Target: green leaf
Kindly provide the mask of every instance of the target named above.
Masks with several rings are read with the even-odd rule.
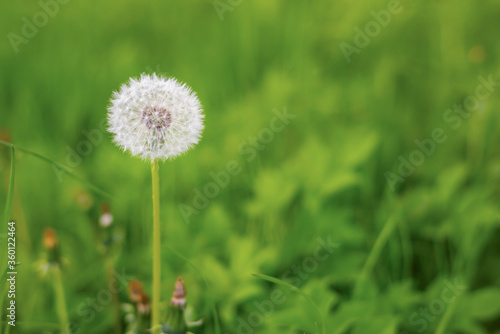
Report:
[[[394,334],[396,331],[398,322],[396,317],[391,315],[376,315],[378,316],[368,317],[362,320],[358,321],[354,329],[353,334]]]
[[[475,318],[479,320],[488,320],[493,318],[500,314],[500,288],[494,287],[489,287],[476,291],[470,295],[465,302],[470,316]]]
[[[326,196],[335,194],[343,190],[356,185],[360,184],[360,178],[358,174],[349,170],[342,170],[340,171],[336,171],[332,172],[331,176],[327,178],[322,186],[321,195]]]

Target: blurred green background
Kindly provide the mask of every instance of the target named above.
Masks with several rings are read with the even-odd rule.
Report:
[[[404,1],[395,4],[385,1],[227,0],[215,1],[62,1],[55,7],[53,2],[24,1],[4,3],[1,14],[0,123],[2,138],[67,166],[74,174],[113,196],[109,199],[50,164],[18,150],[16,154],[16,184],[12,215],[17,222],[17,325],[10,333],[58,333],[58,319],[51,280],[40,271],[45,251],[42,244],[43,229],[50,226],[58,232],[64,264],[63,279],[68,315],[76,333],[113,333],[116,305],[103,297],[108,289],[107,273],[114,267],[126,280],[136,276],[150,294],[152,218],[150,164],[119,150],[103,128],[110,96],[130,77],[155,72],[187,82],[198,94],[206,114],[203,140],[183,157],[161,164],[161,200],[163,236],[163,302],[168,303],[176,277],[182,274],[188,291],[188,310],[193,319],[205,318],[205,324],[194,333],[217,333],[215,308],[223,334],[280,333],[318,333],[322,324],[326,334],[455,333],[500,333],[500,138],[499,87],[491,84],[488,98],[473,100],[482,79],[500,81],[499,58],[500,1]],[[195,208],[195,195],[213,181],[211,174],[223,172],[232,160],[241,168],[200,211]],[[108,200],[114,220],[113,231],[124,235],[109,257],[102,254],[99,246],[106,231],[99,227],[100,206]],[[10,172],[10,150],[0,146],[2,184],[0,201],[3,214]],[[253,277],[253,273],[267,274],[298,286],[313,302],[283,286]],[[277,111],[295,116],[269,139],[270,124]],[[373,24],[391,5],[398,8],[383,25]],[[448,110],[467,101],[478,102],[466,112]],[[120,283],[119,303],[130,303],[124,281]],[[342,50],[343,42],[357,48],[348,62]],[[446,140],[428,142],[440,128]],[[7,298],[3,299],[2,334],[5,330]],[[181,209],[189,206],[197,211],[186,219]],[[335,248],[318,251],[320,244],[335,243]],[[2,224],[2,253],[7,230]],[[428,155],[415,141],[427,143]],[[94,133],[94,144],[84,133]]]

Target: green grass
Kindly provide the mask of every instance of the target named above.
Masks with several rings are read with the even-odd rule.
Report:
[[[368,1],[244,0],[220,19],[211,1],[87,2],[73,0],[62,6],[16,54],[7,36],[10,32],[21,34],[23,16],[30,20],[41,8],[37,2],[11,2],[2,7],[0,80],[0,211],[17,222],[17,306],[18,324],[10,333],[57,333],[59,320],[51,281],[39,270],[45,254],[42,243],[43,228],[53,227],[59,235],[63,260],[62,272],[68,319],[78,333],[110,333],[114,327],[115,302],[105,303],[110,261],[119,275],[117,296],[122,303],[129,303],[126,281],[132,276],[142,281],[147,292],[151,294],[152,213],[150,164],[117,149],[105,127],[106,111],[111,93],[130,77],[154,71],[179,78],[196,90],[206,112],[202,142],[182,157],[160,164],[162,241],[161,306],[165,310],[178,275],[184,277],[191,320],[204,319],[204,326],[190,330],[195,333],[244,333],[245,322],[253,333],[318,333],[318,325],[328,334],[499,333],[500,323],[500,205],[500,92],[497,85],[469,116],[447,110],[475,95],[482,77],[500,81],[498,39],[500,4],[492,0],[475,3],[404,1],[387,26],[347,62],[340,47],[341,42],[354,44],[355,30],[374,20],[372,13],[388,9],[388,1]],[[116,247],[104,255],[99,245],[107,235],[98,226],[103,201],[108,201],[114,218],[113,233],[124,236]],[[203,210],[195,208],[192,200],[230,164],[239,167]],[[407,176],[389,185],[386,174],[398,175],[402,159],[409,161],[425,140],[432,139],[435,149]],[[264,129],[274,124],[275,110],[295,115],[268,140]],[[272,313],[260,310],[281,287],[283,303],[274,303]],[[298,286],[302,295],[251,274]],[[339,245],[331,254],[317,248],[328,240]],[[196,209],[186,223],[180,204]],[[8,298],[4,298],[1,333],[5,334],[5,308]],[[10,156],[15,150],[15,187]],[[428,319],[419,310],[436,308]],[[450,285],[466,286],[449,295]],[[0,230],[3,250],[7,229]],[[433,140],[440,128],[442,141]],[[11,140],[2,139],[7,131]]]

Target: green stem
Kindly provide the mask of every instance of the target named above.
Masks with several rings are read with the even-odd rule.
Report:
[[[152,321],[151,328],[160,324],[160,299],[161,293],[160,289],[161,285],[161,247],[160,224],[160,202],[159,179],[159,165],[157,160],[153,160],[151,168],[152,176],[152,188],[153,210],[153,267],[152,302]]]
[[[455,307],[457,303],[456,304],[456,299],[447,309],[444,315],[439,323],[437,328],[435,332],[435,334],[444,334],[454,312]]]
[[[115,320],[114,318],[115,325],[114,330],[115,334],[122,334],[120,312],[121,314],[120,306],[120,302],[118,296],[118,292],[117,281],[114,277],[114,266],[113,262],[110,258],[109,254],[107,254],[107,258],[105,259],[108,282],[109,286],[112,287],[111,291]]]
[[[3,220],[1,225],[3,230],[7,230],[8,225],[6,225],[11,218],[11,214],[13,201],[15,182],[15,148],[11,145],[11,164],[9,185],[7,194],[7,198],[4,211]],[[5,288],[1,289],[0,294],[0,306],[3,310],[4,297],[7,289],[7,285],[5,285]],[[5,332],[7,334],[10,332],[10,326],[7,322]],[[0,270],[4,271],[4,258],[2,258]],[[2,331],[2,327],[0,323],[0,334]]]
[[[388,220],[379,235],[366,261],[362,271],[358,278],[354,291],[354,295],[358,295],[361,293],[368,276],[373,270],[383,250],[394,230],[397,225],[397,219],[394,214],[388,219]]]
[[[69,326],[64,289],[62,278],[62,274],[60,268],[56,266],[53,270],[54,279],[53,280],[54,288],[56,296],[55,295],[56,303],[56,309],[59,319],[61,329],[61,333],[69,334]]]
[[[14,193],[15,181],[15,150],[14,146],[11,146],[11,166],[9,184],[8,188],[6,205],[4,210],[3,223],[6,223],[10,221],[13,202]]]

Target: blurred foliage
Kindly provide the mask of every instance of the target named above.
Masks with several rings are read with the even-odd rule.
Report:
[[[187,82],[198,94],[206,112],[206,127],[201,144],[184,156],[161,165],[161,195],[164,249],[162,271],[165,308],[175,279],[182,274],[188,291],[189,318],[206,320],[194,333],[216,333],[214,314],[218,313],[223,333],[316,333],[319,312],[300,294],[250,275],[259,272],[299,286],[314,302],[324,320],[326,333],[376,334],[409,333],[500,333],[500,208],[500,177],[499,92],[495,90],[455,129],[444,117],[446,111],[475,93],[480,77],[500,80],[498,39],[500,2],[402,1],[402,10],[347,62],[340,47],[342,42],[354,45],[357,26],[363,31],[375,13],[388,9],[389,1],[221,0],[217,11],[212,1],[90,2],[72,0],[62,5],[15,53],[8,34],[22,35],[23,26],[43,9],[37,1],[4,3],[1,15],[0,80],[0,130],[13,143],[62,163],[77,175],[114,196],[109,200],[42,160],[16,150],[16,180],[12,216],[17,221],[17,325],[10,333],[54,333],[59,329],[52,285],[40,270],[43,228],[52,227],[58,232],[64,264],[62,269],[68,314],[75,333],[111,333],[116,324],[108,280],[118,277],[118,302],[129,302],[126,285],[133,276],[141,280],[150,292],[152,215],[149,164],[117,149],[105,129],[106,109],[111,93],[132,76],[155,71]],[[401,163],[420,147],[414,142],[433,138],[433,130],[442,128],[447,137],[403,181],[388,185],[386,172],[397,174]],[[205,206],[185,219],[179,205],[194,206],[193,199],[214,180],[210,173],[221,173],[234,160],[240,168]],[[124,235],[112,256],[103,251],[99,222],[101,202],[109,201],[115,228]],[[10,149],[0,147],[2,185],[0,203],[6,203],[10,171]],[[265,133],[277,111],[296,116],[268,140]],[[331,254],[317,248],[330,241],[339,245]]]

